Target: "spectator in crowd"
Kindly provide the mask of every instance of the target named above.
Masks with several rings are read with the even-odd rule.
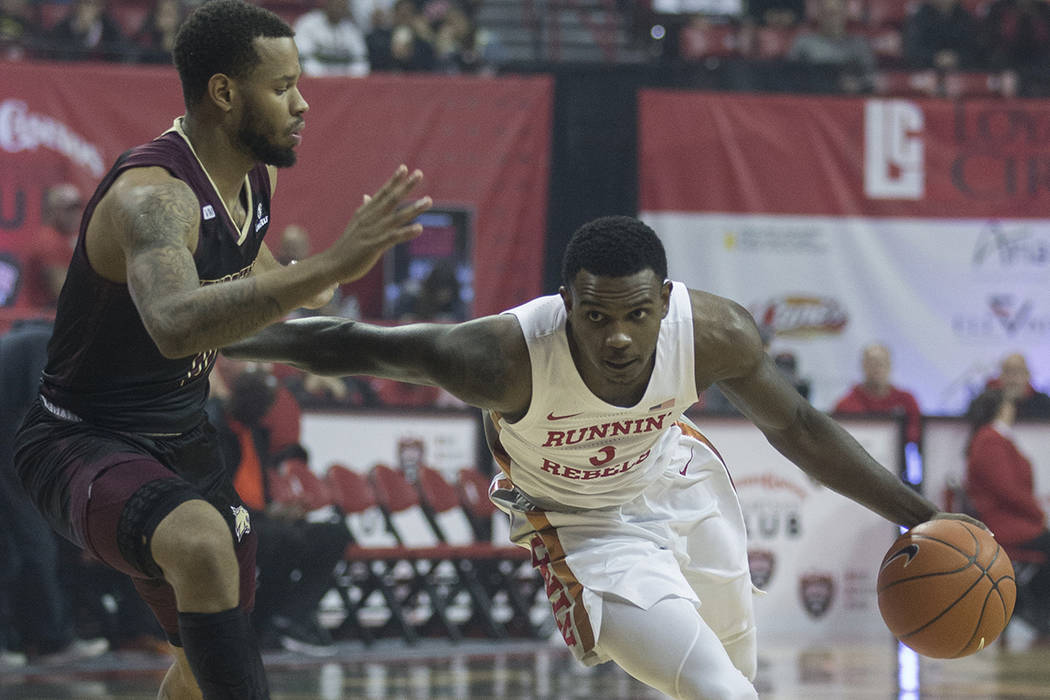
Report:
[[[300,16],[294,25],[296,40],[304,73],[308,75],[347,75],[357,77],[367,75],[370,69],[367,46],[363,32],[354,22],[347,0],[323,0],[321,6]]]
[[[817,4],[816,31],[803,31],[795,38],[788,52],[788,59],[809,64],[838,67],[841,71],[840,87],[847,92],[858,92],[871,89],[876,63],[874,52],[864,36],[849,31],[847,25],[847,11],[845,0],[819,0]]]
[[[132,38],[138,54],[138,61],[145,63],[171,64],[176,34],[185,16],[185,8],[181,0],[155,0],[141,27]]]
[[[228,468],[233,471],[235,487],[250,511],[252,525],[260,535],[257,555],[258,583],[253,621],[260,635],[263,648],[280,646],[290,650],[325,656],[334,653],[331,635],[319,622],[316,615],[319,602],[331,586],[331,576],[351,540],[345,525],[334,513],[329,520],[307,521],[305,504],[274,499],[270,487],[282,461],[290,457],[305,460],[307,454],[299,442],[300,409],[285,389],[283,400],[281,386],[268,365],[252,363],[227,363],[225,371],[228,394],[225,400],[212,399],[208,412],[218,430]]]
[[[1019,588],[1016,615],[1033,625],[1042,638],[1050,638],[1050,533],[1047,527],[1046,516],[1034,491],[1032,464],[1016,445],[1012,429],[1017,414],[1015,402],[1007,391],[998,388],[985,391],[971,403],[967,416],[970,421],[972,430],[966,452],[967,462],[966,494],[977,516],[986,524],[1014,562],[1030,562],[1038,567],[1033,575]]]
[[[1050,419],[1050,395],[1036,389],[1031,383],[1031,376],[1025,356],[1021,353],[1016,352],[1006,355],[1001,362],[999,375],[987,381],[986,388],[998,388],[1003,390],[1007,397],[1015,403],[1017,419]]]
[[[805,0],[747,0],[747,17],[755,23],[759,25],[775,27],[791,27],[800,23],[805,16]]]
[[[493,32],[478,27],[472,18],[462,6],[450,3],[438,21],[434,39],[437,68],[445,73],[491,73],[502,59],[502,48]]]
[[[392,20],[394,0],[349,0],[353,19],[358,28],[367,36],[372,30],[378,27],[390,27]]]
[[[994,0],[989,6],[980,27],[983,48],[986,53],[989,67],[996,70],[1035,68],[1045,67],[1050,61],[1050,5],[1043,0]]]
[[[24,653],[11,653],[17,645],[30,654],[35,663],[59,664],[100,655],[110,647],[105,639],[76,639],[74,632],[71,604],[59,572],[59,542],[57,536],[30,502],[12,467],[15,432],[26,411],[38,394],[39,377],[46,362],[46,348],[53,325],[49,320],[21,320],[0,338],[0,651],[7,662],[25,662]]]
[[[42,34],[42,29],[36,15],[36,5],[32,4],[27,0],[0,0],[0,60],[18,60],[32,54],[36,48]]]
[[[906,62],[910,67],[920,69],[931,68],[948,71],[974,67],[978,63],[977,48],[977,24],[970,11],[958,0],[925,0],[906,21],[903,34],[903,53]]]
[[[403,285],[395,314],[396,318],[401,321],[417,321],[448,322],[463,321],[468,318],[468,312],[463,298],[462,287],[458,277],[455,264],[451,261],[440,261],[435,263],[425,278],[416,287],[407,282]]]
[[[397,0],[393,7],[393,20],[389,27],[380,26],[374,28],[367,38],[370,63],[373,71],[398,71],[405,72],[432,71],[435,66],[435,56],[433,42],[433,32],[428,23],[412,0]]]
[[[130,45],[119,24],[108,11],[106,5],[107,0],[75,0],[71,10],[51,31],[48,36],[48,57],[63,60],[99,60],[122,61],[133,55],[130,50]]]
[[[900,415],[905,416],[905,434],[907,442],[918,443],[921,437],[922,421],[921,414],[917,401],[912,393],[894,386],[891,382],[892,364],[891,353],[884,344],[873,343],[864,347],[861,356],[862,381],[852,387],[850,391],[838,401],[832,412],[839,414]]]
[[[23,291],[27,305],[36,308],[52,308],[56,306],[59,293],[63,285],[78,233],[84,206],[82,195],[78,187],[68,182],[48,187],[44,192],[42,211],[42,226],[35,237],[26,259],[25,281]]]
[[[281,233],[276,246],[273,252],[275,259],[283,265],[291,264],[308,257],[311,249],[309,234],[303,226],[296,224],[289,224]]]

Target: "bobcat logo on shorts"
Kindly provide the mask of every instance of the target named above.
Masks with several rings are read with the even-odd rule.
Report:
[[[824,615],[829,609],[834,597],[834,581],[830,574],[815,573],[804,575],[800,580],[800,593],[803,605],[807,613],[814,618],[818,618]]]
[[[238,542],[240,542],[243,536],[251,532],[250,516],[247,510],[242,506],[230,506],[234,519],[234,533]]]
[[[767,585],[772,577],[775,565],[775,557],[772,552],[765,550],[748,550],[748,559],[752,583],[757,587],[761,589]]]

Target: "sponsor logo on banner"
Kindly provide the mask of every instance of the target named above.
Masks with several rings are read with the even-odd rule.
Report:
[[[0,104],[0,149],[10,153],[35,150],[41,147],[60,153],[78,165],[85,168],[94,176],[101,176],[104,171],[104,162],[99,148],[74,132],[69,126],[48,115],[31,112],[24,101],[15,99],[5,99]]]
[[[764,550],[758,550],[750,549],[748,552],[748,558],[749,566],[752,582],[757,588],[763,588],[769,583],[772,578],[775,567],[776,558],[772,551]]]
[[[723,235],[723,244],[726,251],[769,252],[777,254],[814,254],[827,252],[828,247],[824,233],[815,226],[804,226],[779,223],[775,225],[763,226],[755,224],[744,224],[737,229],[725,231]]]
[[[955,335],[963,339],[980,340],[1005,339],[1030,339],[1050,337],[1050,312],[1039,306],[1034,298],[1012,293],[998,293],[987,296],[986,310],[956,314],[952,319],[952,328]]]
[[[949,174],[953,185],[965,198],[976,200],[1018,200],[1044,196],[1050,186],[1046,176],[1048,159],[1046,148],[1050,135],[1050,119],[1045,111],[1027,106],[1006,106],[982,102],[973,104],[960,103],[954,110],[953,133],[958,149],[951,162]]]
[[[865,195],[872,199],[899,199],[918,200],[923,198],[925,191],[925,163],[922,133],[924,126],[924,113],[914,102],[903,100],[868,100],[865,104],[865,132],[864,185]]]
[[[762,473],[735,478],[734,483],[739,494],[748,538],[756,542],[766,542],[779,539],[799,539],[803,532],[801,514],[808,492],[805,487],[772,473]]]
[[[832,574],[828,572],[814,572],[802,575],[799,582],[799,591],[802,604],[807,613],[814,618],[819,618],[826,614],[834,601],[835,593],[835,584]]]
[[[979,233],[975,242],[972,257],[972,265],[977,270],[1009,270],[1011,275],[1023,270],[1044,271],[1050,267],[1050,235],[1041,235],[1031,230],[1030,225],[1026,223],[1008,224],[998,221],[990,221]]]
[[[749,309],[756,320],[774,329],[777,335],[782,337],[841,334],[848,323],[849,317],[842,304],[836,298],[802,295],[786,295],[753,305]]]

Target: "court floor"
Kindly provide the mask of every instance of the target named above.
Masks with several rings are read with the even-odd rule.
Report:
[[[583,698],[610,700],[640,700],[665,697],[643,686],[611,664],[588,669],[578,665],[559,642],[469,640],[455,644],[439,640],[425,640],[412,647],[386,640],[367,648],[355,642],[340,642],[337,656],[321,659],[284,652],[265,654],[274,700],[422,700],[454,698],[501,699],[505,700]],[[1008,637],[974,656],[955,661],[921,660],[909,654],[901,656],[891,643],[881,647],[840,645],[806,649],[770,648],[761,651],[758,687],[763,700],[862,699],[1000,700],[1050,697],[1050,649]],[[53,700],[153,699],[167,663],[166,657],[120,651],[66,668],[27,667],[0,670],[0,698],[7,700]]]

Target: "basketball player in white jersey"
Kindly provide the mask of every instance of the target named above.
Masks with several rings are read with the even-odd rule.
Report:
[[[877,462],[835,422],[811,406],[781,375],[765,352],[754,319],[737,303],[667,280],[666,253],[653,230],[630,217],[606,217],[586,224],[573,235],[563,259],[563,284],[558,295],[541,297],[502,314],[458,324],[379,327],[339,318],[311,318],[277,324],[223,351],[231,357],[285,362],[321,374],[365,374],[442,387],[487,412],[486,431],[492,451],[502,470],[493,481],[490,497],[511,516],[512,540],[534,551],[561,635],[578,658],[587,665],[613,660],[633,676],[675,698],[755,699],[756,642],[744,525],[737,498],[719,453],[682,414],[714,382],[781,452],[812,477],[892,521],[909,527],[935,517],[966,517],[941,513]]]

